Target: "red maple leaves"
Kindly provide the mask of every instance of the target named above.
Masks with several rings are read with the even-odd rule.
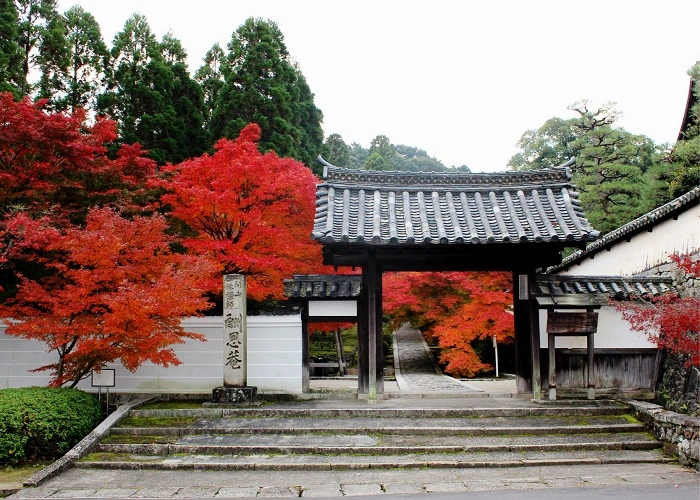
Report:
[[[391,314],[395,327],[407,321],[420,329],[429,339],[436,338],[441,349],[440,362],[445,365],[445,371],[451,375],[469,377],[492,369],[491,365],[481,361],[474,348],[475,341],[489,339],[495,336],[499,343],[511,343],[514,339],[514,327],[512,309],[512,286],[510,273],[496,272],[482,273],[476,272],[452,273],[392,273],[386,275],[383,286],[386,311]]]
[[[183,244],[193,253],[211,256],[223,264],[226,273],[241,273],[248,276],[248,296],[255,300],[282,299],[283,279],[298,273],[322,272],[321,246],[310,239],[315,208],[315,186],[317,179],[303,164],[290,158],[280,158],[273,152],[262,154],[256,146],[261,134],[259,125],[251,124],[242,130],[235,142],[225,139],[218,141],[214,155],[206,155],[164,168],[167,176],[157,184],[167,191],[160,199],[173,216],[191,231],[192,235],[183,239]]]
[[[662,296],[640,301],[618,303],[617,308],[631,325],[634,330],[646,333],[649,337],[658,347],[687,357],[686,365],[700,367],[700,296],[680,296],[676,294],[667,294]],[[700,278],[700,261],[695,261],[688,255],[672,255],[671,260],[677,264],[679,269],[685,276],[686,281]]]
[[[41,251],[24,254],[29,261],[46,268],[45,277],[32,279],[22,276],[17,293],[1,311],[14,320],[8,325],[7,333],[46,342],[49,349],[58,352],[58,362],[37,369],[52,371],[52,385],[59,386],[69,382],[74,385],[92,370],[102,368],[107,363],[120,360],[126,368],[133,371],[146,361],[166,366],[179,363],[169,346],[200,335],[185,332],[180,325],[180,317],[193,315],[209,306],[204,290],[197,287],[201,277],[213,274],[217,269],[210,261],[191,255],[173,253],[168,246],[171,240],[165,233],[167,226],[163,216],[138,217],[128,220],[109,208],[95,208],[88,213],[85,227],[75,227],[59,232],[46,225],[29,225],[24,228],[27,241],[42,241]]]

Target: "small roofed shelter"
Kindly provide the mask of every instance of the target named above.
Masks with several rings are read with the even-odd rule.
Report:
[[[678,292],[671,276],[597,276],[537,275],[535,297],[540,309],[540,324],[543,330],[540,339],[540,350],[544,354],[541,365],[541,376],[549,378],[550,399],[552,391],[556,394],[556,385],[571,393],[583,390],[654,393],[660,360],[660,352],[644,332],[633,331],[615,306],[620,301],[650,300],[663,295]],[[569,313],[580,315],[583,311],[596,314],[595,357],[590,344],[584,350],[583,339],[564,338],[555,349],[551,333],[543,331],[549,329],[552,317],[561,317]]]
[[[541,384],[539,364],[537,304],[532,295],[536,290],[535,271],[561,262],[560,251],[567,246],[582,247],[599,236],[585,218],[568,168],[573,162],[547,170],[497,173],[423,173],[349,170],[333,166],[319,158],[324,165],[324,179],[317,187],[317,206],[312,238],[323,245],[323,258],[326,265],[360,267],[362,271],[362,290],[358,328],[358,393],[372,399],[383,393],[382,318],[382,273],[389,271],[508,271],[513,273],[516,350],[516,374],[519,392],[531,392],[540,398]]]
[[[301,308],[302,336],[302,392],[309,392],[310,386],[309,324],[316,322],[356,322],[358,314],[358,303],[361,293],[361,276],[357,274],[311,274],[309,275],[294,275],[292,279],[284,279],[284,294],[287,298],[300,304]]]

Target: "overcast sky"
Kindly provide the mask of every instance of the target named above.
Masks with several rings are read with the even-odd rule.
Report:
[[[657,142],[673,142],[678,134],[686,103],[689,80],[687,70],[700,59],[699,0],[555,0],[551,1],[367,0],[196,0],[58,0],[59,12],[78,4],[97,18],[108,46],[133,12],[145,15],[158,39],[170,30],[187,50],[192,74],[201,64],[203,55],[216,41],[225,47],[234,31],[250,16],[275,21],[283,33],[288,50],[301,69],[315,95],[316,105],[323,111],[325,136],[338,132],[348,144],[356,141],[366,148],[377,134],[387,135],[392,143],[420,147],[449,166],[466,164],[474,171],[503,171],[523,131],[541,126],[550,116],[572,117],[566,106],[584,97],[598,104],[614,100],[624,115],[619,124],[630,132],[647,135]]]

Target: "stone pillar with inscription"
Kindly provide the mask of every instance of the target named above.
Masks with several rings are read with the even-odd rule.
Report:
[[[225,275],[223,292],[224,336],[224,371],[223,378],[224,386],[231,387],[243,387],[247,385],[247,345],[246,298],[246,283],[244,275]]]
[[[223,379],[223,386],[213,389],[213,402],[218,403],[230,403],[252,401],[257,393],[256,388],[247,386],[247,322],[246,299],[246,281],[244,275],[234,274],[224,276],[223,289],[223,344],[224,362]]]

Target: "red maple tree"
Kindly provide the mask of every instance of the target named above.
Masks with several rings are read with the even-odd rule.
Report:
[[[639,296],[637,301],[619,302],[615,305],[634,330],[645,333],[659,348],[687,357],[686,365],[700,367],[700,297],[691,295],[683,296],[676,294],[666,294],[659,297],[646,298]],[[694,259],[689,255],[676,255],[671,255],[671,260],[676,263],[686,280],[697,279],[700,275],[700,261]]]
[[[9,218],[13,213],[22,212],[51,217],[54,225],[60,222],[82,222],[89,208],[98,205],[124,206],[130,203],[130,196],[144,187],[145,180],[155,172],[155,163],[144,156],[146,152],[138,145],[122,145],[113,159],[107,154],[109,145],[118,137],[115,122],[99,118],[92,124],[87,124],[84,110],[77,110],[73,115],[46,113],[42,108],[44,101],[33,103],[26,99],[16,103],[10,93],[0,93],[0,210],[0,219]]]
[[[317,179],[307,167],[292,158],[280,158],[274,152],[260,153],[257,143],[261,136],[261,128],[255,124],[248,124],[235,141],[223,139],[216,144],[214,154],[208,154],[174,165],[164,167],[165,176],[158,183],[165,191],[160,200],[175,219],[184,225],[183,234],[191,233],[181,240],[190,252],[212,256],[222,263],[226,273],[240,273],[248,276],[248,297],[258,301],[282,298],[283,280],[297,273],[322,272],[321,246],[310,239],[315,209],[315,186]]]
[[[219,270],[208,260],[197,256],[173,253],[170,249],[171,238],[166,235],[166,221],[162,216],[140,217],[127,220],[111,209],[96,208],[89,211],[85,226],[59,230],[44,223],[26,218],[27,225],[15,224],[10,230],[16,231],[15,240],[36,251],[25,253],[25,258],[48,271],[43,278],[33,279],[22,276],[16,295],[0,308],[0,317],[11,318],[7,328],[7,334],[44,341],[58,356],[58,361],[34,371],[51,370],[52,386],[75,385],[92,371],[104,368],[106,364],[119,360],[127,369],[134,371],[146,360],[162,366],[179,363],[170,345],[189,339],[202,339],[200,335],[184,331],[180,324],[181,318],[194,315],[210,306],[203,289],[199,288],[200,279]]]
[[[429,340],[436,338],[441,349],[440,363],[445,365],[445,371],[454,376],[470,377],[492,369],[492,365],[482,362],[474,348],[474,341],[487,340],[495,336],[499,343],[510,343],[514,341],[514,327],[513,316],[510,311],[513,305],[511,274],[501,272],[460,272],[432,273],[389,273],[385,275],[383,289],[385,310],[392,316],[393,327],[408,321],[423,332]]]

